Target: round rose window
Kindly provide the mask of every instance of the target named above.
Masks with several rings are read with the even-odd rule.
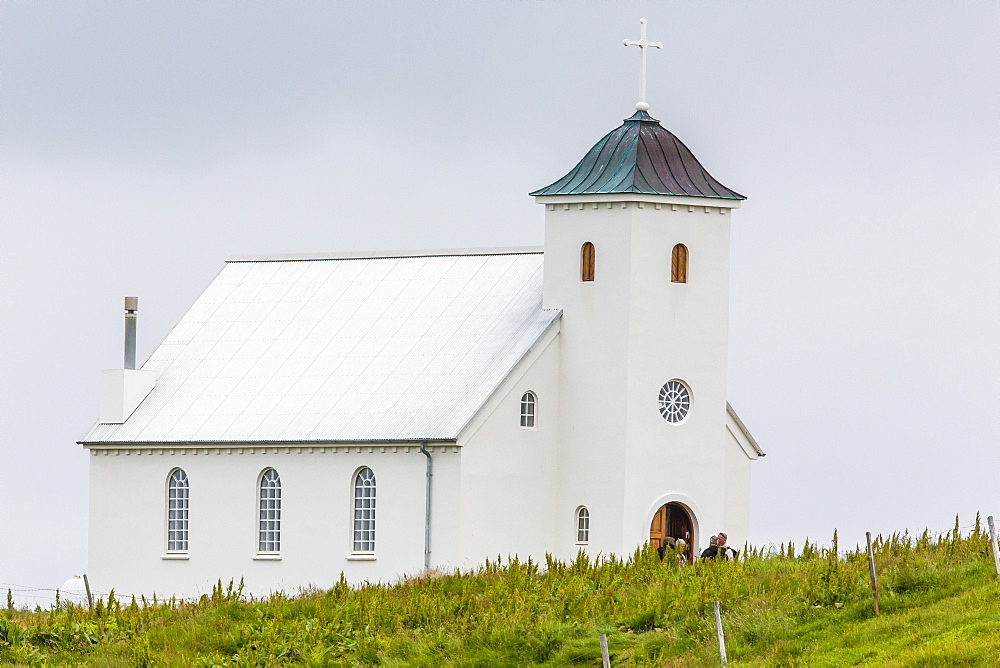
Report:
[[[686,385],[680,381],[675,379],[668,382],[662,387],[659,393],[659,410],[663,418],[670,423],[678,423],[684,420],[688,413],[690,406],[690,393]]]

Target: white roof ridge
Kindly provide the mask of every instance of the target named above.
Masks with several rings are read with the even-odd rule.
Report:
[[[766,455],[766,454],[758,444],[732,406],[727,400],[726,404],[728,413],[734,420],[736,424],[758,455],[762,457]]]
[[[273,262],[296,261],[365,259],[409,258],[426,257],[457,256],[513,255],[518,254],[539,254],[544,252],[544,246],[525,246],[523,247],[496,247],[452,249],[401,250],[377,251],[326,252],[308,253],[233,255],[226,259],[227,263],[248,262]]]

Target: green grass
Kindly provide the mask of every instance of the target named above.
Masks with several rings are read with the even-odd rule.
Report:
[[[591,562],[582,554],[572,563],[488,562],[475,572],[437,574],[388,586],[349,587],[342,582],[330,590],[247,601],[238,588],[221,586],[197,603],[100,600],[92,611],[68,604],[33,612],[8,609],[0,618],[0,663],[121,666],[218,666],[329,665],[448,666],[600,665],[599,633],[607,633],[614,666],[719,664],[711,601],[720,600],[731,665],[797,666],[885,665],[892,666],[990,665],[1000,663],[1000,584],[979,519],[968,536],[955,530],[939,537],[895,535],[874,542],[880,589],[881,616],[873,616],[866,552],[858,549],[838,553],[836,535],[829,549],[807,543],[797,554],[791,543],[768,555],[751,548],[740,562],[700,562],[682,568],[669,558],[661,563],[652,552],[638,552],[626,560],[611,558]]]

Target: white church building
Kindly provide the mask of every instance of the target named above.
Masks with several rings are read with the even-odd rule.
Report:
[[[186,596],[208,591],[216,580],[244,579],[250,593],[332,586],[344,573],[349,582],[386,581],[425,571],[475,567],[488,558],[630,554],[638,547],[683,537],[692,551],[706,546],[710,535],[726,530],[735,546],[748,539],[751,462],[764,454],[726,399],[731,217],[744,198],[712,177],[684,144],[649,115],[642,101],[636,113],[596,143],[566,176],[531,194],[544,210],[544,247],[233,257],[142,367],[134,369],[134,300],[128,301],[126,368],[102,372],[100,419],[79,442],[90,452],[89,576],[97,590]]]

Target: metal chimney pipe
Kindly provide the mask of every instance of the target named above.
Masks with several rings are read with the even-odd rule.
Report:
[[[136,351],[136,324],[138,304],[138,297],[125,297],[125,337],[124,360],[124,368],[134,370],[136,367],[135,361]]]

